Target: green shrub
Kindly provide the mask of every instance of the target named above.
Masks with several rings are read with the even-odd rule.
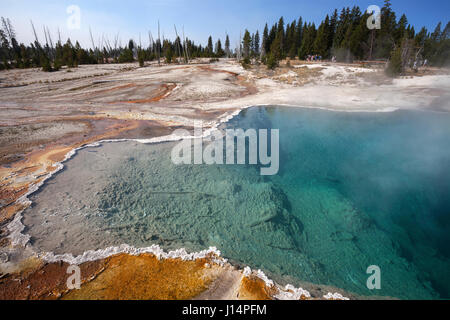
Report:
[[[261,58],[261,63],[266,64],[267,62],[267,56],[265,55],[264,54]]]
[[[403,70],[402,57],[402,51],[400,47],[392,51],[390,60],[387,67],[385,71],[387,75],[391,77],[395,77],[401,74],[402,74]]]
[[[144,67],[145,63],[145,61],[144,52],[142,51],[140,51],[138,55],[139,66],[142,67]]]
[[[242,61],[241,59],[241,64],[244,69],[249,69],[250,67],[251,62],[249,57],[245,57]]]
[[[126,63],[133,62],[134,60],[133,54],[132,50],[128,49],[125,49],[121,54],[119,57],[119,63]]]
[[[59,71],[61,69],[62,65],[61,61],[60,60],[56,60],[54,63],[53,69],[55,70],[53,71]]]
[[[273,54],[272,53],[267,56],[266,63],[267,67],[272,70],[276,68],[278,66],[278,62]]]
[[[45,72],[52,72],[53,70],[53,69],[51,65],[50,60],[45,56],[43,56],[41,60],[42,71],[43,70]]]

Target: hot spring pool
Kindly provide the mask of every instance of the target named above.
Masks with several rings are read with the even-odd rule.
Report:
[[[213,245],[222,251],[223,256],[236,263],[262,269],[277,282],[298,285],[303,281],[334,286],[362,295],[390,296],[407,299],[422,298],[450,298],[450,114],[412,111],[398,111],[391,113],[349,113],[282,107],[255,107],[246,110],[225,125],[230,128],[280,129],[280,172],[274,176],[261,176],[258,166],[244,165],[174,165],[171,160],[171,151],[175,143],[166,143],[147,145],[134,142],[115,142],[81,150],[65,164],[65,169],[54,176],[37,192],[29,198],[34,204],[23,213],[23,222],[36,250],[45,252],[81,254],[86,251],[125,244],[143,248],[156,243],[166,250],[182,248],[197,252]],[[381,290],[368,291],[366,268],[371,265],[380,266],[382,274]]]

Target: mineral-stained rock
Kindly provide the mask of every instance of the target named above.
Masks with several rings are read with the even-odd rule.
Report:
[[[57,299],[63,294],[68,291],[67,284],[67,280],[69,276],[67,272],[69,265],[65,263],[58,263],[46,264],[41,262],[39,266],[34,268],[23,271],[21,273],[8,275],[0,280],[0,300],[52,300]],[[85,283],[102,271],[105,265],[105,261],[87,262],[80,266],[81,272],[81,282]]]
[[[123,254],[109,258],[104,261],[105,265],[105,270],[90,282],[83,285],[80,290],[74,290],[64,295],[62,299],[73,300],[83,299],[102,300],[162,300],[191,299],[204,291],[213,279],[205,267],[207,261],[203,259],[193,261],[171,260],[159,260],[152,255],[131,256]]]

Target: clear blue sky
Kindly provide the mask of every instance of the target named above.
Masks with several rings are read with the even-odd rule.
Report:
[[[252,32],[263,29],[265,23],[273,24],[283,15],[287,23],[302,16],[304,20],[318,23],[336,8],[358,5],[364,11],[371,4],[382,6],[384,0],[355,1],[339,0],[173,0],[16,0],[0,0],[0,14],[11,19],[21,42],[30,43],[33,39],[30,23],[31,18],[43,39],[42,29],[44,24],[49,27],[55,39],[59,27],[64,38],[78,39],[83,46],[90,46],[89,27],[93,30],[95,41],[104,35],[112,40],[119,31],[122,45],[132,38],[139,42],[139,33],[145,46],[148,42],[148,29],[156,38],[158,18],[165,37],[174,38],[174,23],[181,32],[183,26],[188,37],[204,44],[211,33],[215,41],[219,37],[224,41],[225,31],[230,34],[233,48],[238,41],[240,32],[247,28]],[[405,12],[411,24],[418,30],[425,25],[429,30],[435,28],[437,22],[442,21],[444,25],[450,20],[450,0],[392,0],[392,5],[398,16]],[[81,29],[76,31],[67,29],[67,8],[71,5],[78,5],[81,10]]]

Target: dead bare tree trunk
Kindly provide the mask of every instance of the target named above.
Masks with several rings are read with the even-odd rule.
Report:
[[[177,60],[179,64],[179,59],[181,59],[181,47],[180,49],[181,44],[181,40],[178,35],[176,25],[174,25],[176,35],[176,39],[178,52],[178,59],[177,58]]]
[[[157,45],[158,57],[158,65],[160,66],[161,50],[161,46],[160,29],[160,23],[158,19],[158,41]]]
[[[49,47],[47,35],[46,28],[47,27],[43,26],[45,41],[46,49]]]
[[[55,56],[55,51],[54,46],[50,32],[49,28],[47,26],[47,31],[50,47],[51,56],[51,60],[54,62],[56,57]]]
[[[99,38],[99,41],[100,45],[99,49],[103,52],[105,47],[104,46],[104,33],[102,33],[101,41]]]
[[[240,32],[239,41],[237,48],[237,60],[239,61],[241,60],[242,50],[242,32]]]
[[[404,39],[402,45],[401,49],[402,51],[402,70],[405,70],[405,68],[408,64],[409,67],[411,64],[411,41]]]
[[[95,42],[94,41],[92,32],[91,27],[89,27],[90,37],[91,38],[92,50],[93,50],[96,57],[97,62],[99,62],[99,57],[98,50],[95,45]]]
[[[372,60],[373,48],[374,41],[375,35],[375,30],[372,30],[371,33],[371,42],[370,47],[369,60]]]
[[[187,40],[185,36],[184,27],[183,25],[183,39],[184,43],[185,57],[185,61],[187,65],[189,62],[189,55],[187,45]]]
[[[153,40],[152,35],[150,30],[148,33],[149,41],[149,45],[148,49],[151,51],[153,51]]]
[[[153,54],[155,57],[156,53],[156,42],[155,44],[154,39],[151,31],[149,31],[149,49]]]
[[[40,45],[36,31],[33,23],[32,20],[30,20],[32,27],[35,38],[36,43]]]
[[[114,50],[113,54],[114,62],[117,62],[118,48],[119,36],[120,34],[119,31],[115,38],[114,45]]]

